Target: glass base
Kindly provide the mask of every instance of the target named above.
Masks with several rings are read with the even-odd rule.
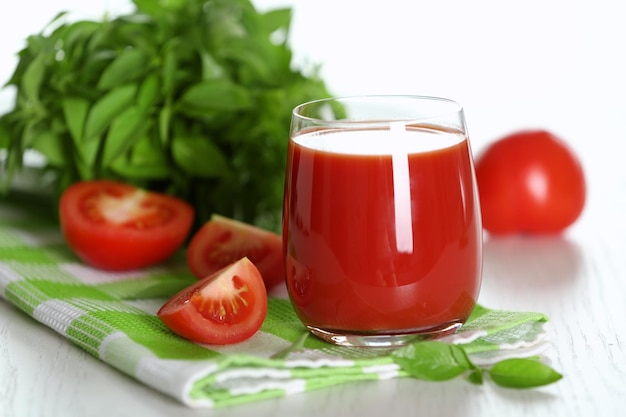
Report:
[[[444,323],[443,325],[425,329],[424,328],[390,333],[384,332],[357,332],[341,331],[321,329],[313,326],[306,326],[312,334],[330,343],[341,346],[356,347],[397,347],[407,345],[414,342],[435,339],[447,336],[453,333],[462,326],[461,322]]]

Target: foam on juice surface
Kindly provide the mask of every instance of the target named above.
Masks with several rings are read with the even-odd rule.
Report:
[[[371,129],[319,130],[297,135],[291,139],[301,146],[325,152],[355,155],[391,155],[395,153],[419,153],[433,151],[447,148],[462,142],[465,138],[463,134],[459,132],[447,131],[427,128],[405,127],[403,125],[401,129]]]

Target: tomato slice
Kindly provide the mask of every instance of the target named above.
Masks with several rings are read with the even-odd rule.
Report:
[[[146,191],[127,184],[106,180],[92,180],[75,183],[66,189],[60,199],[60,217],[61,229],[67,242],[79,257],[92,266],[105,270],[118,271],[137,269],[160,263],[170,257],[183,243],[187,237],[193,221],[194,211],[190,205],[180,199],[162,194]]]
[[[187,262],[193,274],[199,278],[205,277],[243,257],[247,257],[259,270],[265,282],[265,286],[269,289],[285,281],[285,273],[282,255],[282,237],[276,234],[252,225],[218,215],[213,215],[210,220],[197,231],[189,243],[187,250]]]
[[[175,333],[194,342],[208,344],[234,344],[248,339],[259,330],[267,314],[267,294],[261,274],[251,261],[245,257],[205,278],[179,292],[163,305],[157,314],[164,324]]]

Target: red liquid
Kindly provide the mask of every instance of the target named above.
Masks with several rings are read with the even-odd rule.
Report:
[[[288,288],[296,312],[305,324],[330,331],[373,333],[397,333],[423,331],[465,321],[475,305],[480,285],[482,250],[481,222],[468,140],[457,136],[457,140],[441,149],[404,155],[394,160],[391,155],[357,155],[316,150],[291,141],[289,145],[283,226]],[[329,134],[327,138],[341,140],[340,135]],[[447,132],[430,130],[443,137]]]

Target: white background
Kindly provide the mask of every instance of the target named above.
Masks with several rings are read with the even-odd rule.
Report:
[[[617,140],[618,126],[626,114],[626,80],[626,28],[623,8],[619,0],[527,0],[519,2],[491,0],[383,0],[253,0],[260,10],[290,5],[293,9],[291,44],[296,56],[296,63],[309,62],[321,64],[324,78],[334,94],[401,93],[444,96],[458,101],[464,105],[475,147],[517,128],[540,127],[549,128],[573,144],[588,141],[607,144]],[[0,11],[0,83],[8,79],[17,61],[15,55],[28,35],[38,32],[61,10],[71,11],[76,18],[100,18],[105,11],[114,15],[132,9],[131,0],[22,0],[17,2],[1,2]]]

